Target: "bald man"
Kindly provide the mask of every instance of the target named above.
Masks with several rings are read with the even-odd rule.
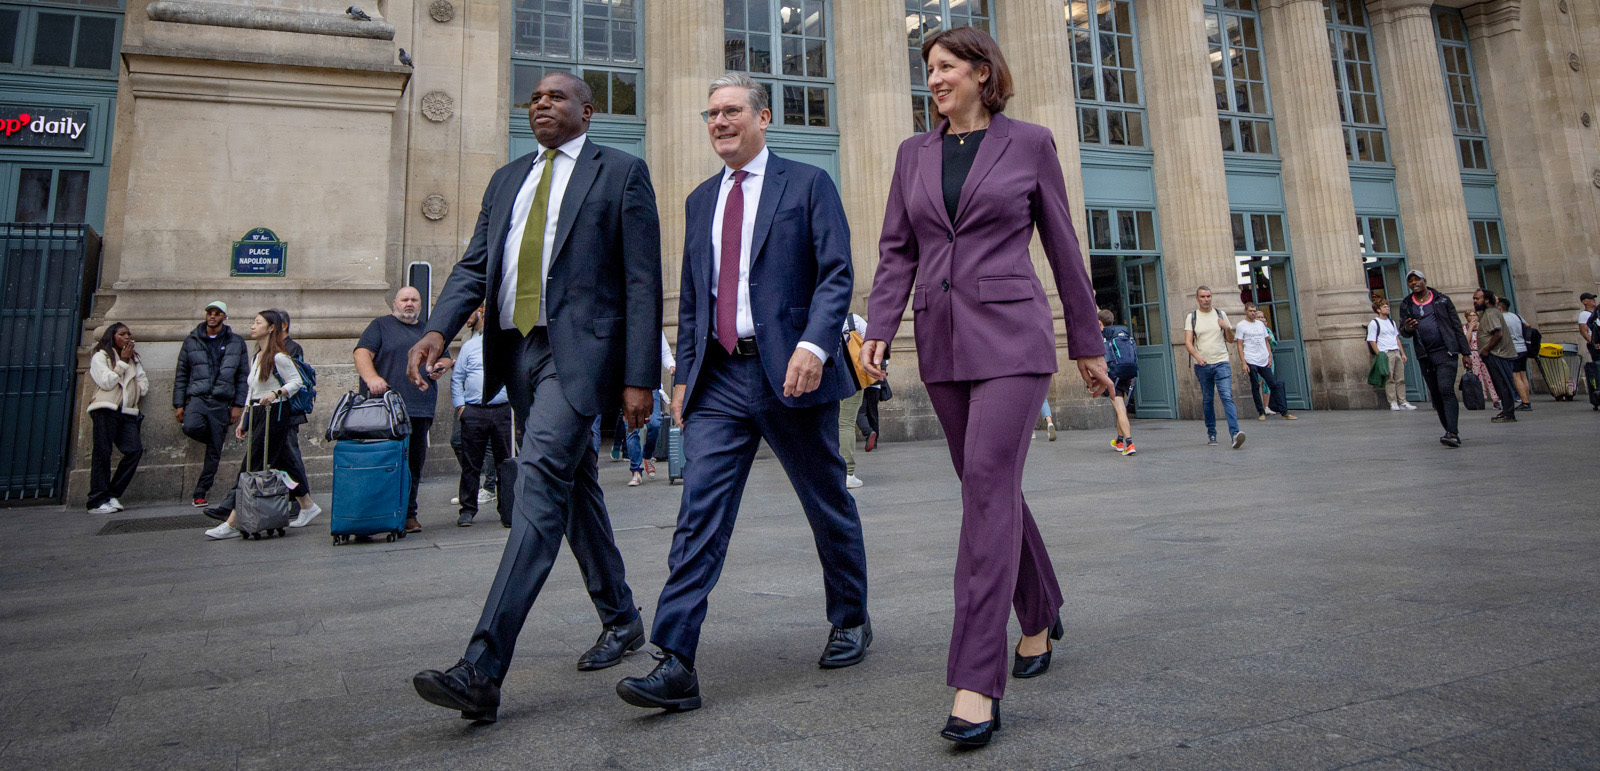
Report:
[[[418,519],[417,494],[428,445],[426,437],[434,419],[436,392],[426,392],[414,385],[408,374],[408,357],[411,347],[420,341],[426,330],[421,322],[421,297],[417,288],[406,286],[397,292],[392,302],[392,313],[373,320],[362,334],[354,351],[355,366],[367,392],[378,396],[393,388],[403,399],[411,422],[411,441],[409,445],[409,463],[411,474],[406,526],[406,532],[418,532],[422,529]],[[445,356],[420,373],[431,380],[436,380],[451,367],[452,360]]]

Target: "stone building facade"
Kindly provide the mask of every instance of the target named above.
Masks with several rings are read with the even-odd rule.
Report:
[[[136,329],[153,383],[140,488],[171,498],[197,473],[199,450],[179,434],[166,405],[177,347],[209,299],[227,300],[240,327],[257,308],[286,307],[330,395],[352,385],[351,341],[400,284],[423,283],[436,292],[472,233],[483,187],[495,167],[534,148],[525,113],[528,92],[543,72],[572,69],[593,86],[598,108],[591,137],[648,159],[662,216],[669,337],[675,321],[685,195],[719,168],[700,117],[707,82],[726,69],[745,69],[771,88],[776,116],[768,142],[776,152],[825,167],[839,184],[852,228],[857,310],[864,313],[895,151],[901,141],[935,122],[915,54],[924,36],[949,26],[982,25],[1000,41],[1017,81],[1008,115],[1052,128],[1098,300],[1136,331],[1143,369],[1136,404],[1141,417],[1195,417],[1199,396],[1181,342],[1194,287],[1212,286],[1222,308],[1236,314],[1251,299],[1267,312],[1292,408],[1374,408],[1363,329],[1373,295],[1401,296],[1404,271],[1419,268],[1442,290],[1462,298],[1481,284],[1504,294],[1553,341],[1575,341],[1576,296],[1600,280],[1600,143],[1600,1],[1581,0],[629,0],[357,0],[370,20],[350,18],[347,0],[127,0],[105,192],[103,265],[84,343],[113,319]],[[885,439],[929,438],[939,431],[918,382],[909,323],[891,347],[896,399],[884,405]],[[282,277],[234,277],[229,244],[264,226],[290,245]],[[1106,425],[1106,410],[1082,398],[1064,341],[1052,398],[1070,426]],[[81,501],[88,436],[83,420],[71,495]],[[453,467],[440,420],[433,457],[441,470]],[[306,447],[324,472],[328,451]]]

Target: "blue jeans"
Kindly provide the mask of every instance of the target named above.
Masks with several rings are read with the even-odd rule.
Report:
[[[1203,413],[1208,436],[1216,437],[1216,425],[1214,405],[1214,391],[1221,396],[1230,436],[1239,432],[1236,410],[1231,389],[1231,366],[1229,362],[1205,365],[1194,365],[1194,370],[1200,385]]]

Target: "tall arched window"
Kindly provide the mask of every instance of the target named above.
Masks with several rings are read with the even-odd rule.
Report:
[[[1072,54],[1081,144],[1090,146],[1145,147],[1147,143],[1139,68],[1133,3],[1129,0],[1066,0],[1066,14],[1072,29]]]
[[[1469,170],[1487,170],[1491,168],[1485,128],[1476,86],[1466,26],[1459,10],[1439,8],[1434,12],[1440,56],[1461,168]]]
[[[1344,129],[1347,160],[1359,162],[1389,163],[1385,127],[1368,18],[1362,0],[1324,0],[1339,109]]]
[[[926,39],[944,30],[970,26],[982,29],[995,37],[994,19],[990,0],[906,0],[906,24],[912,98],[913,124],[914,132],[924,132],[933,129],[941,119],[933,103],[921,54],[921,47]]]
[[[831,52],[831,9],[825,0],[724,0],[725,65],[728,70],[747,72],[767,88],[772,106],[774,126],[829,128],[835,126],[833,99],[833,68]]]

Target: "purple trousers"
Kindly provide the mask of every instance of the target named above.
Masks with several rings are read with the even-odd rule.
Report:
[[[1021,493],[1021,479],[1032,430],[1049,385],[1050,375],[1021,375],[978,381],[926,383],[931,401],[944,430],[957,475],[962,483],[963,516],[954,583],[955,616],[948,663],[947,685],[1002,699],[1009,672],[1008,620],[1014,606],[1024,635],[1037,634],[1053,624],[1063,603],[1062,594],[1039,532]]]

